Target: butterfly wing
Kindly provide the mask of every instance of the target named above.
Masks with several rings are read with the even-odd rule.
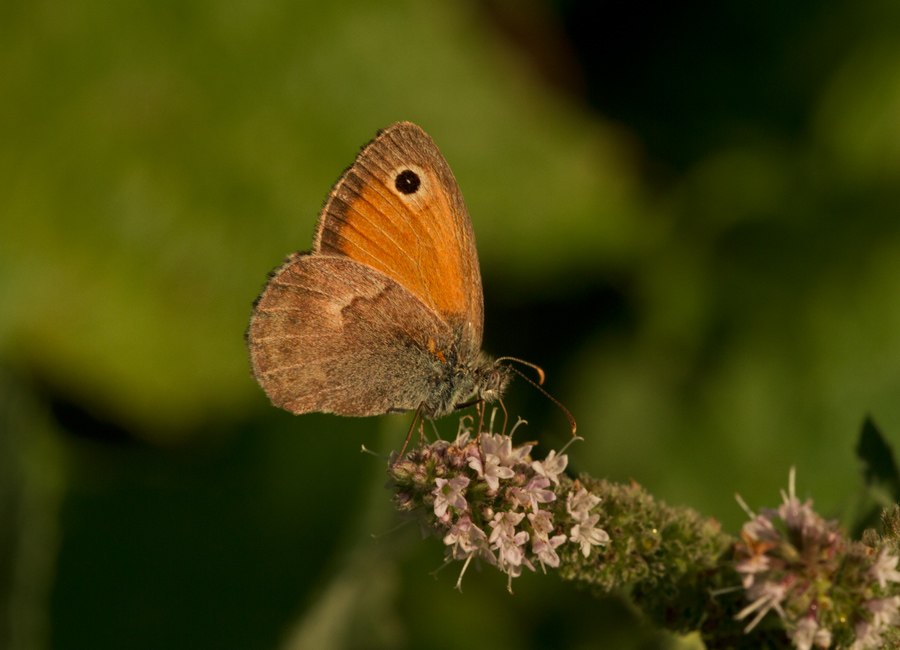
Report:
[[[318,411],[351,416],[369,416],[396,410],[412,410],[428,399],[448,367],[435,356],[435,350],[450,344],[454,335],[449,325],[408,290],[376,270],[346,258],[299,253],[290,257],[273,275],[254,307],[247,338],[253,374],[274,404],[296,414]]]
[[[321,211],[313,248],[314,253],[347,257],[378,271],[407,289],[454,329],[461,359],[471,359],[480,351],[483,329],[483,301],[481,279],[473,230],[461,192],[447,163],[430,137],[415,124],[397,123],[384,130],[360,152],[356,160],[334,187]]]

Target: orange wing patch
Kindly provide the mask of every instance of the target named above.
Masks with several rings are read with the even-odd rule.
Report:
[[[465,287],[467,277],[452,228],[448,227],[452,221],[440,215],[449,209],[445,198],[438,193],[428,193],[426,197],[418,201],[410,200],[411,207],[404,209],[397,197],[385,197],[383,192],[389,188],[364,187],[355,200],[347,206],[346,220],[339,233],[341,241],[340,250],[344,255],[378,270],[408,289],[427,305],[439,313],[460,315],[467,312],[467,297]]]
[[[407,289],[448,323],[472,324],[474,347],[480,347],[483,312],[480,275],[473,233],[463,199],[450,170],[434,143],[415,125],[400,123],[383,132],[361,152],[356,161],[335,186],[320,215],[314,250],[322,254],[346,256],[382,273]]]

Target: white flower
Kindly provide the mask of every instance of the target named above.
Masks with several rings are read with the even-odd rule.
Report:
[[[532,550],[537,556],[542,567],[546,572],[545,565],[548,565],[554,568],[559,566],[560,560],[555,548],[566,541],[567,537],[564,535],[559,535],[546,540],[540,540],[532,544]]]
[[[434,508],[435,515],[440,519],[444,518],[450,506],[458,510],[463,511],[467,508],[467,503],[463,495],[463,492],[470,482],[470,478],[461,476],[449,480],[441,478],[436,478],[435,482],[437,486],[432,493],[435,495]]]
[[[900,595],[890,598],[869,600],[863,606],[873,614],[872,621],[862,620],[856,623],[854,630],[856,634],[856,639],[850,650],[859,650],[879,648],[883,645],[882,636],[891,629],[895,628],[900,622],[900,614],[898,610],[900,606]]]
[[[457,437],[453,444],[456,448],[460,449],[464,449],[468,443],[470,438],[470,432],[463,426],[463,422],[461,419]]]
[[[536,538],[545,541],[549,539],[549,533],[553,531],[555,527],[551,514],[545,510],[538,510],[537,512],[529,513],[527,516],[531,524]]]
[[[816,646],[822,648],[830,648],[832,641],[832,634],[830,630],[826,628],[818,628],[815,634],[813,641]]]
[[[869,621],[861,620],[854,625],[854,631],[856,638],[850,650],[863,650],[867,648],[874,648],[880,642],[881,634],[880,630],[874,626]]]
[[[443,540],[447,546],[446,553],[447,557],[456,560],[465,559],[465,563],[461,571],[455,587],[461,591],[461,582],[468,566],[472,559],[479,556],[495,566],[499,564],[489,546],[484,531],[474,525],[468,513],[464,513]]]
[[[529,539],[529,534],[525,531],[516,531],[516,527],[524,517],[524,513],[501,512],[496,514],[489,524],[493,529],[489,539],[491,548],[498,551],[498,566],[510,576],[510,580],[520,575],[523,565],[533,570],[533,566],[527,560],[522,547]]]
[[[503,535],[510,537],[514,537],[517,533],[516,528],[525,516],[525,513],[503,512],[498,512],[489,523],[493,530],[490,540],[493,543],[498,536]]]
[[[599,515],[595,514],[582,521],[571,528],[570,533],[569,540],[580,545],[584,557],[588,557],[592,546],[598,546],[607,543],[610,539],[608,534],[604,530],[594,527],[599,520]]]
[[[501,434],[493,434],[483,433],[480,439],[481,448],[484,454],[496,456],[500,461],[505,461],[512,452],[512,442],[510,438]]]
[[[764,554],[760,553],[742,560],[735,565],[735,570],[742,575],[742,583],[745,589],[750,587],[753,583],[755,579],[755,574],[764,572],[770,569],[771,565],[771,558]]]
[[[496,564],[496,560],[489,549],[485,532],[475,525],[467,513],[460,517],[458,522],[451,527],[450,531],[443,539],[444,544],[448,546],[448,553],[454,559],[462,559],[480,552],[487,560]]]
[[[812,499],[802,504],[796,495],[795,483],[796,469],[792,466],[789,472],[789,485],[788,492],[781,491],[783,503],[777,510],[763,509],[762,514],[771,519],[778,517],[782,519],[790,530],[799,532],[804,540],[816,540],[820,543],[831,544],[838,535],[834,529],[834,522],[828,522],[821,518],[812,508]]]
[[[786,595],[787,587],[786,583],[756,582],[747,591],[748,598],[754,598],[753,602],[738,613],[735,617],[739,621],[756,611],[757,614],[744,630],[745,633],[749,633],[769,611],[773,609],[784,619],[785,614],[781,604]]]
[[[523,487],[518,487],[510,489],[510,495],[515,503],[519,506],[524,507],[531,504],[532,512],[538,512],[538,503],[550,503],[556,499],[555,493],[551,490],[544,489],[550,485],[550,479],[543,477],[534,477]]]
[[[477,472],[479,477],[483,478],[490,488],[494,490],[499,490],[499,480],[513,477],[515,473],[513,469],[501,465],[501,458],[494,454],[484,451],[484,464],[478,453],[469,456],[468,465]]]
[[[521,531],[513,537],[509,537],[504,535],[499,535],[494,542],[493,548],[499,551],[499,559],[501,567],[517,566],[521,565],[525,558],[524,552],[522,547],[528,540],[530,535],[525,531]]]
[[[797,625],[796,629],[788,633],[794,645],[800,650],[811,650],[813,644],[822,648],[828,648],[831,644],[832,636],[830,631],[826,628],[819,628],[815,615],[807,615]]]
[[[782,538],[781,533],[777,530],[768,517],[762,515],[758,515],[743,524],[742,531],[751,538],[757,541],[780,542]]]
[[[590,510],[600,503],[601,499],[590,493],[585,488],[581,488],[578,493],[569,493],[566,506],[569,514],[577,521],[582,522],[588,519],[590,515]]]
[[[900,623],[900,613],[897,612],[900,607],[900,596],[895,596],[891,598],[879,599],[873,599],[866,602],[864,606],[873,614],[873,624],[876,626],[888,626]]]
[[[558,475],[564,471],[567,465],[568,457],[564,454],[557,456],[555,450],[551,450],[547,456],[543,461],[532,461],[532,467],[537,474],[550,480],[555,484],[559,485]]]
[[[503,464],[511,466],[516,464],[523,463],[527,460],[533,445],[529,444],[525,444],[513,449],[509,455],[503,460]]]
[[[811,650],[813,639],[818,626],[814,617],[806,616],[797,625],[796,629],[788,633],[794,645],[799,650]]]
[[[509,467],[521,462],[530,452],[534,445],[522,445],[513,450],[511,437],[500,434],[483,434],[481,437],[481,448],[484,453],[496,456],[499,460],[500,466]]]
[[[531,538],[532,550],[537,556],[542,568],[546,571],[545,564],[555,568],[559,565],[560,559],[555,549],[569,538],[564,534],[558,535],[551,538],[550,534],[555,528],[551,514],[545,510],[541,510],[527,514],[527,516],[532,526],[533,533]]]
[[[900,573],[896,569],[900,558],[890,554],[888,547],[883,547],[873,566],[870,568],[869,572],[873,577],[877,579],[881,588],[885,589],[888,582],[900,582]]]

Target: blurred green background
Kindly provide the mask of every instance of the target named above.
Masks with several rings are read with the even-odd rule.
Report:
[[[638,3],[549,0],[286,2],[280,0],[11,2],[0,6],[0,647],[21,649],[127,648],[638,648],[658,643],[615,598],[597,600],[550,575],[523,576],[510,597],[499,572],[468,572],[462,596],[452,589],[459,566],[429,575],[442,561],[441,544],[408,526],[396,532],[381,459],[358,453],[361,443],[385,455],[401,443],[409,418],[295,417],[271,407],[250,377],[242,335],[265,276],[289,251],[309,249],[318,208],[341,171],[378,129],[400,119],[417,122],[437,141],[464,191],[478,240],[486,299],[486,350],[538,362],[548,371],[547,389],[571,410],[586,441],[570,448],[570,469],[622,481],[634,478],[670,504],[689,504],[736,532],[744,517],[732,498],[739,491],[752,507],[777,504],[791,464],[797,464],[799,495],[814,497],[820,513],[849,520],[859,507],[860,467],[852,452],[863,417],[870,413],[896,448],[900,424],[900,4],[875,0],[847,1]],[[520,380],[509,390],[508,408],[527,419],[538,457],[568,441],[568,424],[554,405]],[[457,429],[450,417],[440,426],[448,437]]]

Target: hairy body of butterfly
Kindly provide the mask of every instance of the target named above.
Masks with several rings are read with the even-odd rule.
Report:
[[[481,352],[483,325],[482,288],[474,236],[461,193],[446,162],[433,142],[418,126],[400,122],[381,132],[359,155],[332,190],[321,212],[311,252],[292,254],[271,276],[268,284],[255,303],[247,338],[253,374],[274,404],[295,413],[319,411],[357,417],[423,408],[426,415],[438,418],[474,400],[492,401],[500,396],[509,381],[509,370]]]

